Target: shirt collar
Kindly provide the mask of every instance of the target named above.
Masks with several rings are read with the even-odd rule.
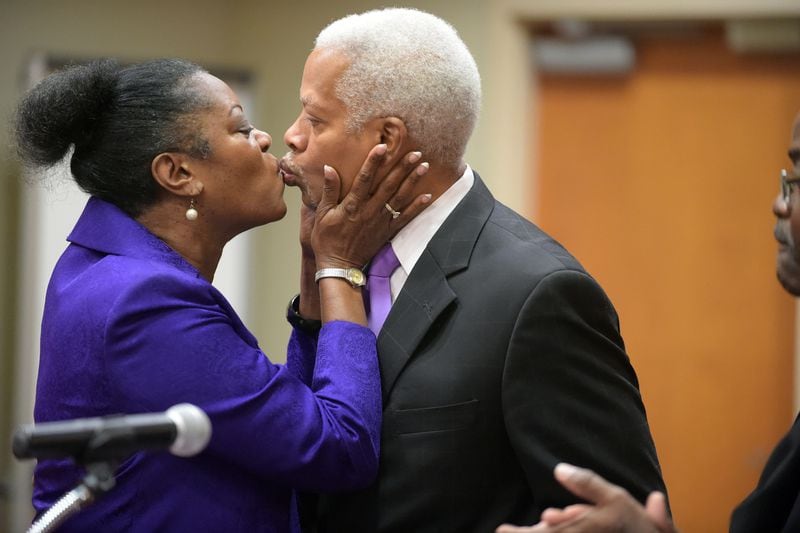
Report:
[[[428,244],[440,227],[473,186],[474,182],[474,173],[468,164],[462,176],[438,198],[402,229],[392,240],[392,247],[404,271],[409,274],[424,251]]]
[[[114,205],[96,197],[90,197],[84,210],[67,239],[69,242],[107,254],[117,255],[167,263],[194,276],[199,276],[199,272],[179,254],[138,222]]]

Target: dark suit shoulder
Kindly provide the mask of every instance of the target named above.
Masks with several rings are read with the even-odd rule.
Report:
[[[526,264],[530,265],[529,261],[533,261],[539,269],[543,268],[550,272],[561,270],[573,270],[585,273],[585,270],[578,260],[557,241],[538,226],[498,201],[495,201],[495,206],[484,230],[483,238],[496,241],[504,246],[508,255],[515,256]]]

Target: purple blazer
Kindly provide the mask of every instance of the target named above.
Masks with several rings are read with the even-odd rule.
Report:
[[[61,531],[259,531],[280,532],[296,530],[293,489],[316,491],[352,490],[369,484],[376,476],[380,426],[380,386],[374,335],[368,328],[344,321],[325,324],[316,340],[297,331],[291,335],[286,366],[271,363],[224,297],[182,257],[115,206],[92,197],[68,239],[71,243],[56,264],[47,292],[42,327],[40,361],[34,418],[39,422],[126,413],[157,412],[182,402],[197,404],[210,416],[213,432],[207,450],[192,458],[179,458],[166,453],[136,453],[118,467],[116,487],[85,510],[66,521]],[[38,513],[46,509],[81,480],[83,472],[67,460],[41,460],[35,470],[33,503]]]

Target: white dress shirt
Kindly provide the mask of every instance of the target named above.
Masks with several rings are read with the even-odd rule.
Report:
[[[390,281],[392,304],[400,292],[413,268],[431,239],[454,209],[472,187],[474,183],[474,175],[472,169],[467,165],[465,171],[458,180],[420,214],[405,226],[391,241],[393,249],[400,263],[400,267],[395,270],[391,277]]]

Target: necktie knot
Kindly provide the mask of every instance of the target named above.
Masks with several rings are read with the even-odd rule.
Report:
[[[392,248],[391,243],[387,243],[375,256],[372,261],[368,272],[368,276],[388,277],[400,266],[400,262]]]

